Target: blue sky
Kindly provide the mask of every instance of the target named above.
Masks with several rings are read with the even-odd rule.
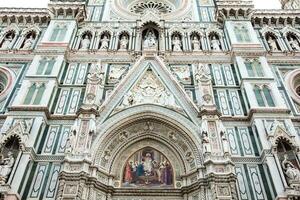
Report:
[[[41,7],[47,7],[47,4],[49,0],[0,0],[0,7]],[[256,7],[256,8],[261,9],[279,9],[280,7],[280,5],[279,0],[253,0]]]

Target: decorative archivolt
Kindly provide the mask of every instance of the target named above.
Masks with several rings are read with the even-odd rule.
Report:
[[[110,36],[112,36],[114,31],[109,27],[101,27],[101,28],[99,31],[98,29],[96,34],[99,36],[101,36],[106,33],[110,34]]]
[[[24,150],[26,145],[25,144],[29,137],[29,134],[32,126],[33,120],[34,119],[17,119],[9,128],[2,133],[0,140],[0,145],[4,145],[9,139],[13,137],[17,138],[20,145],[21,150]]]
[[[192,29],[188,31],[188,35],[189,37],[193,35],[193,34],[197,34],[198,36],[202,37],[206,34],[201,30],[197,29]]]
[[[120,35],[127,34],[129,36],[130,36],[132,32],[131,31],[129,28],[122,28],[122,30],[119,30],[116,35],[118,36],[116,37],[122,36]]]
[[[21,35],[24,36],[25,36],[33,32],[34,33],[37,35],[39,35],[41,31],[41,30],[38,26],[34,25],[29,27],[28,27],[22,30],[22,31]]]
[[[279,31],[275,30],[270,27],[267,26],[265,27],[260,30],[260,32],[264,38],[265,36],[266,38],[267,34],[269,34],[273,36],[277,39],[280,38],[280,34]]]
[[[143,119],[139,120],[135,120],[121,126],[116,130],[108,134],[101,142],[98,149],[96,151],[94,162],[98,166],[105,171],[114,175],[118,174],[120,170],[120,166],[124,166],[126,159],[141,148],[149,146],[167,155],[164,155],[172,162],[174,162],[174,166],[177,166],[178,173],[182,175],[194,169],[202,163],[202,155],[199,151],[199,149],[193,140],[186,135],[182,130],[179,130],[169,124],[161,121],[150,119]],[[124,151],[132,152],[124,154]]]
[[[288,26],[284,28],[280,31],[283,35],[283,36],[287,37],[289,35],[287,34],[292,34],[298,37],[299,39],[300,37],[300,31],[290,26]]]
[[[297,151],[299,151],[299,144],[298,146],[295,142],[295,137],[287,132],[286,129],[283,124],[276,120],[271,124],[268,134],[269,139],[270,139],[273,150],[274,149],[275,151],[277,147],[279,142],[282,141],[283,141],[287,143]]]
[[[172,36],[178,34],[182,37],[184,36],[185,31],[181,28],[175,27],[171,27],[173,28],[170,28],[169,34]]]
[[[214,27],[210,27],[212,28],[209,28],[206,32],[207,37],[209,37],[213,35],[217,35],[219,38],[223,38],[223,34],[222,30],[219,29]]]
[[[15,24],[11,24],[13,25],[8,26],[1,31],[0,38],[2,35],[2,37],[6,35],[7,33],[12,32],[15,34],[17,34],[21,31],[20,30]]]
[[[88,27],[83,27],[83,28],[79,30],[77,35],[79,36],[83,36],[83,35],[88,33],[92,35],[93,36],[94,36],[96,32],[95,28],[91,26],[86,26]]]

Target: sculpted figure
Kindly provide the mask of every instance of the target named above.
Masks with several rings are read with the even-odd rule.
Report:
[[[228,141],[225,135],[225,132],[223,131],[221,131],[221,135],[223,147],[224,154],[227,153],[229,153],[229,146]]]
[[[2,47],[0,48],[4,49],[8,49],[9,48],[11,43],[13,39],[11,35],[8,36],[4,38],[4,42],[2,43]]]
[[[128,40],[127,36],[125,35],[123,35],[120,41],[120,50],[127,50]]]
[[[300,183],[300,173],[299,169],[294,166],[293,163],[288,160],[288,157],[286,153],[284,156],[284,160],[282,162],[282,167],[286,176],[287,180],[289,184],[293,183],[297,182],[295,183]]]
[[[200,50],[200,42],[196,36],[194,36],[192,42],[192,46],[194,51],[196,51]]]
[[[105,34],[101,40],[101,44],[100,48],[101,50],[108,49],[109,45],[109,39]]]
[[[205,131],[203,131],[202,134],[203,136],[202,141],[204,153],[211,153],[211,149],[210,140],[208,136],[208,133]]]
[[[152,48],[156,46],[156,37],[154,33],[153,33],[151,29],[146,35],[144,41],[143,45],[145,49],[146,48]]]
[[[291,37],[290,41],[289,42],[290,45],[293,50],[298,51],[300,50],[300,47],[298,41]]]
[[[24,44],[23,49],[27,49],[25,50],[31,49],[34,42],[34,39],[32,35],[30,37],[25,40]]]
[[[85,35],[84,39],[81,41],[81,49],[83,50],[87,50],[89,48],[91,40],[90,42],[90,40],[88,36],[89,35]]]
[[[220,45],[220,41],[215,37],[217,36],[213,36],[213,37],[211,41],[211,46],[212,50],[219,51],[221,50]]]
[[[173,51],[177,52],[182,51],[181,47],[182,45],[181,41],[178,36],[175,36],[172,42],[173,46]]]
[[[269,36],[268,43],[271,51],[278,51],[278,49],[276,39],[274,39],[270,37]]]
[[[77,134],[79,131],[79,121],[80,120],[76,119],[72,127],[71,128],[69,135],[69,138],[67,139],[66,152],[71,153],[74,148],[75,148],[76,142],[76,138]]]
[[[0,185],[1,185],[5,184],[9,175],[10,174],[14,164],[15,160],[13,156],[12,152],[8,152],[8,157],[3,159],[0,165]]]

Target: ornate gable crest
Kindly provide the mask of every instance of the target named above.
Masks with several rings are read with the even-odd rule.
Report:
[[[0,144],[5,144],[9,138],[10,139],[12,137],[17,137],[19,141],[21,150],[22,149],[23,151],[25,147],[25,142],[26,142],[29,136],[28,136],[32,127],[33,119],[18,119],[15,123],[15,124],[10,127],[2,136],[0,139]]]
[[[174,95],[170,92],[170,90],[166,88],[163,84],[151,69],[152,68],[148,68],[140,79],[125,95],[120,105],[119,106],[119,110],[121,107],[121,109],[140,104],[147,104],[147,103],[160,105],[175,109],[179,109],[180,107],[176,102]]]

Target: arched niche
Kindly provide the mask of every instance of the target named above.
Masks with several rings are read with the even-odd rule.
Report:
[[[186,130],[179,128],[180,124],[173,124],[164,119],[157,116],[153,117],[148,116],[143,113],[142,115],[137,114],[134,118],[128,117],[126,121],[122,120],[113,128],[102,133],[93,145],[93,164],[107,174],[109,174],[114,177],[115,186],[121,186],[123,173],[120,167],[124,168],[126,163],[125,161],[134,153],[138,150],[146,147],[150,147],[160,152],[164,153],[165,157],[169,160],[174,170],[174,180],[180,180],[180,177],[193,172],[202,165],[203,160],[200,146],[197,138],[194,138],[191,134],[186,132]],[[181,186],[180,181],[177,185]]]
[[[145,50],[149,49],[153,49],[156,50],[160,49],[160,32],[159,27],[156,23],[152,22],[150,22],[145,24],[144,24],[141,30],[142,36],[141,35],[142,40],[141,45],[141,49]]]

